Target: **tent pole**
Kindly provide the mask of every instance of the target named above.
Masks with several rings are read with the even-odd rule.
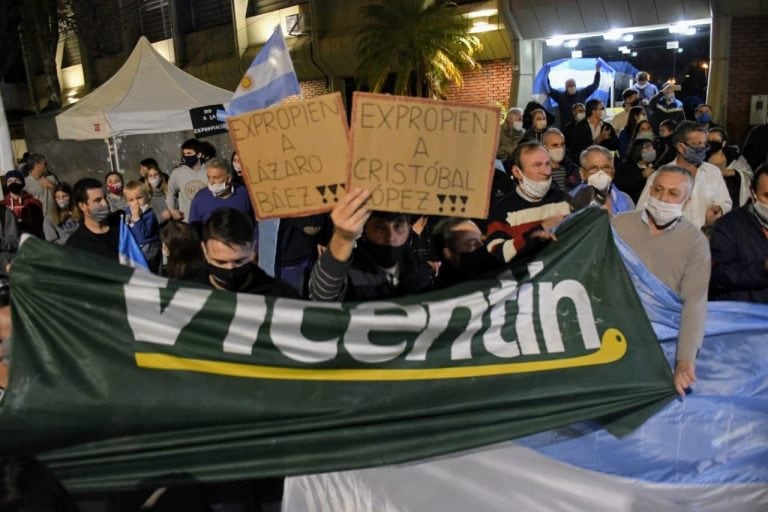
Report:
[[[113,144],[114,152],[113,150],[114,164],[113,168],[117,173],[124,174],[120,167],[119,161],[118,142],[114,135],[111,139]]]

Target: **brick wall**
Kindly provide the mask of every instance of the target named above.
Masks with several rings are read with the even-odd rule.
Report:
[[[299,83],[304,99],[320,96],[328,93],[328,87],[325,79],[315,79],[311,80],[300,81]],[[282,101],[287,102],[300,101],[300,96],[289,96]]]
[[[751,95],[768,94],[768,29],[768,16],[756,16],[732,19],[729,59],[729,75],[728,86],[727,121],[726,126],[731,143],[742,144],[750,130],[749,121],[749,114]]]
[[[462,87],[451,86],[446,99],[453,101],[484,105],[494,105],[497,101],[507,106],[509,99],[512,76],[512,66],[510,60],[497,60],[481,62],[481,69],[465,72],[463,77],[464,83]]]

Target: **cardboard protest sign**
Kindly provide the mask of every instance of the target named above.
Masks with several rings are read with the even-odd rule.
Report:
[[[348,134],[345,114],[340,94],[336,93],[250,112],[228,118],[230,136],[243,164],[243,175],[258,219],[301,216],[330,211],[343,193],[347,182]]]
[[[365,188],[372,192],[368,207],[375,210],[431,215],[446,215],[479,218],[487,217],[494,162],[498,139],[500,112],[496,107],[472,106],[442,101],[365,93],[355,93],[353,101],[351,137],[350,185]]]

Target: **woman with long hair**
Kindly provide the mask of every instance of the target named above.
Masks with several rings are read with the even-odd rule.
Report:
[[[80,221],[80,212],[73,200],[71,187],[67,183],[61,182],[55,186],[53,195],[54,199],[49,210],[44,218],[43,227],[44,235],[46,240],[60,245],[64,245],[71,234],[79,227]]]
[[[148,194],[150,198],[150,205],[157,218],[159,224],[163,224],[171,218],[171,214],[167,207],[166,200],[168,178],[166,174],[161,171],[157,165],[153,165],[148,168],[146,176],[146,186]]]
[[[169,220],[162,228],[160,234],[163,253],[167,260],[164,275],[173,279],[194,280],[201,273],[205,273],[206,262],[202,249],[201,241],[195,229],[188,224],[174,220]]]

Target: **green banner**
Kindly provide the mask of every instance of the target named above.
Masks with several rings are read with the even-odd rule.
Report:
[[[533,262],[495,279],[393,301],[327,304],[209,290],[169,281],[73,250],[31,239],[22,244],[12,275],[12,321],[10,381],[0,409],[0,451],[31,452],[46,460],[72,490],[102,490],[195,481],[210,481],[330,471],[408,461],[494,443],[588,419],[599,420],[619,434],[635,427],[675,395],[669,368],[612,241],[608,219],[602,210],[577,215],[558,231],[558,239]]]

